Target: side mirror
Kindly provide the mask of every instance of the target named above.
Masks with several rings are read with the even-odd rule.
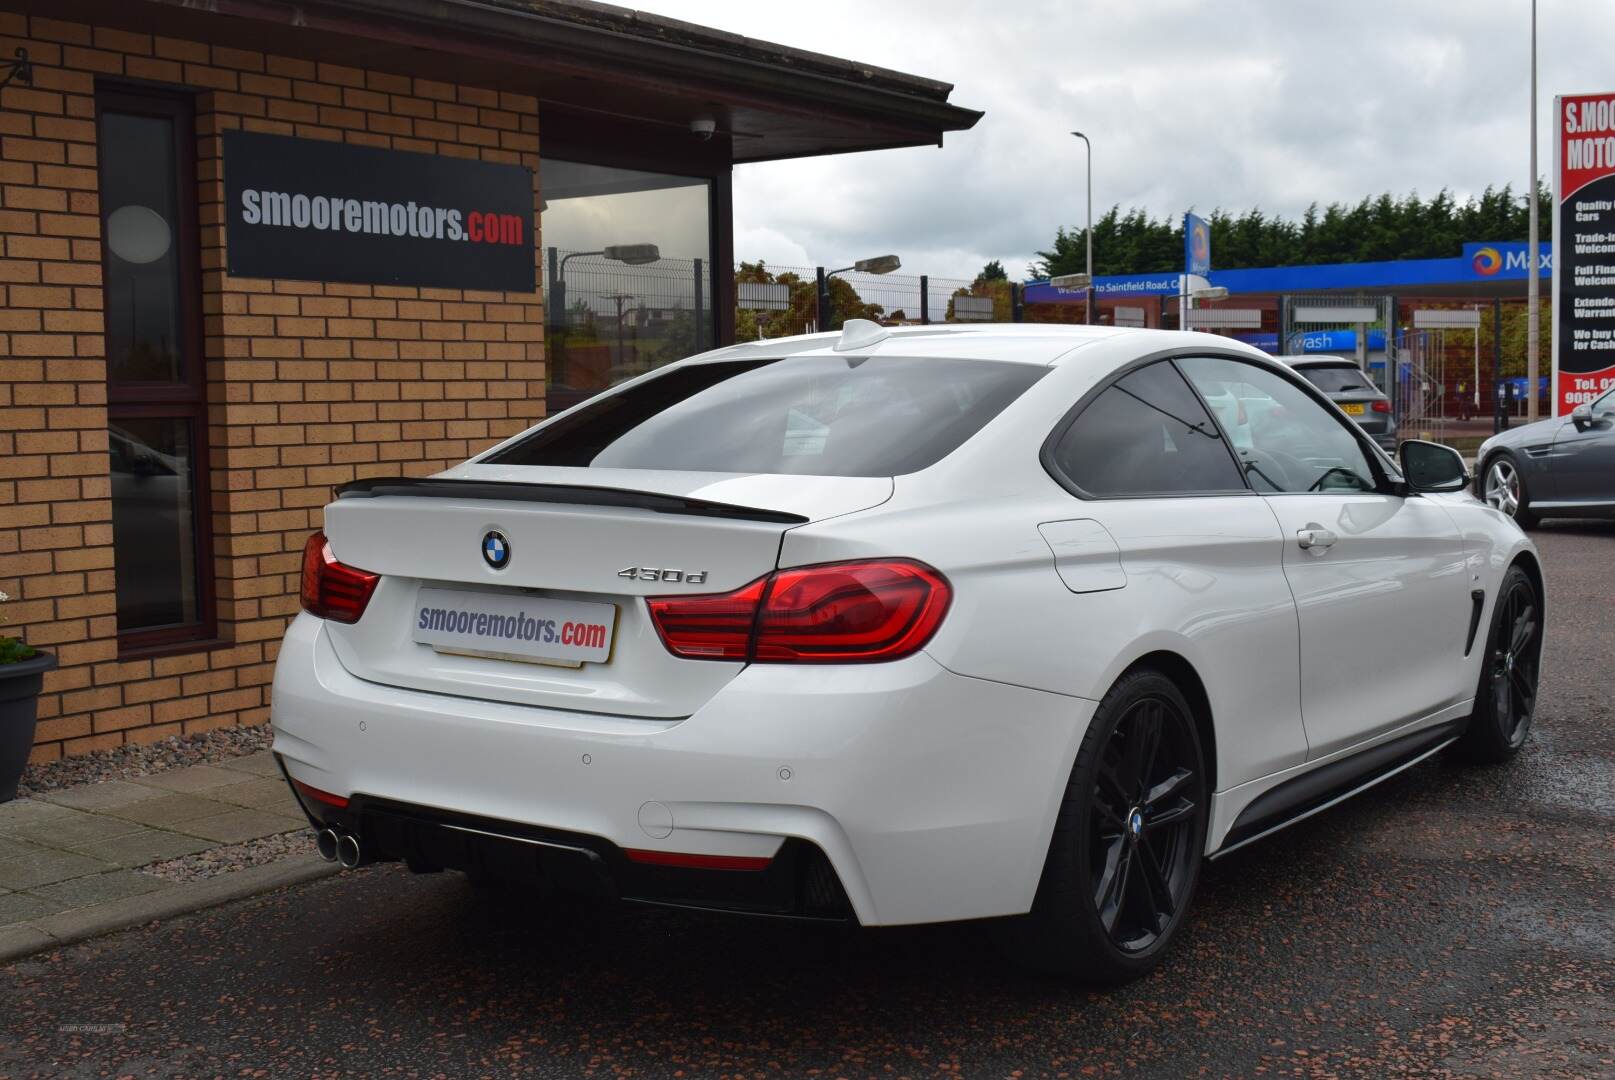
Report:
[[[1577,405],[1572,411],[1570,417],[1578,431],[1583,431],[1593,425],[1593,416],[1590,404]]]
[[[1471,480],[1464,457],[1459,452],[1445,445],[1421,440],[1410,440],[1400,443],[1399,456],[1402,471],[1411,492],[1441,493],[1462,491]]]

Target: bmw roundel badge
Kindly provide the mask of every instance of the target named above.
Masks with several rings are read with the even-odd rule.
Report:
[[[484,560],[492,568],[498,570],[505,568],[509,563],[511,555],[510,543],[504,534],[496,530],[490,530],[483,536],[481,549]]]

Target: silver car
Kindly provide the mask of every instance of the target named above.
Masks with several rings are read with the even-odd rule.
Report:
[[[1554,417],[1501,432],[1483,443],[1478,454],[1477,495],[1524,527],[1532,527],[1539,519],[1555,517],[1615,518],[1615,388],[1591,403],[1578,406],[1567,416]]]
[[[1382,448],[1394,455],[1398,444],[1398,427],[1389,398],[1381,392],[1354,361],[1339,356],[1286,356],[1280,358],[1330,398],[1348,415]]]

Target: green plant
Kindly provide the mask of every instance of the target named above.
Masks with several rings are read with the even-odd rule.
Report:
[[[30,659],[37,655],[37,651],[17,638],[0,634],[0,665],[16,663]],[[4,592],[0,592],[0,604],[10,600],[9,595]],[[0,616],[0,622],[5,621]]]

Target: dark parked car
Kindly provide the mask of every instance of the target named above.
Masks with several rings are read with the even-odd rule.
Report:
[[[1354,361],[1338,356],[1288,356],[1280,358],[1330,398],[1387,452],[1394,454],[1398,443],[1398,427],[1389,398],[1381,392]]]
[[[1477,495],[1527,528],[1549,517],[1615,517],[1615,388],[1591,403],[1578,406],[1569,415],[1547,419],[1499,433],[1483,443],[1478,454]]]

